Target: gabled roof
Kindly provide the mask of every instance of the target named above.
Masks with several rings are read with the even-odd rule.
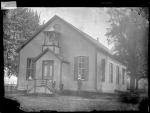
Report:
[[[55,20],[58,19],[59,19],[66,24],[75,30],[83,36],[83,38],[91,43],[99,50],[105,53],[109,56],[115,60],[119,61],[121,64],[126,65],[117,59],[119,58],[117,58],[113,55],[109,49],[96,40],[94,39],[90,36],[77,28],[63,19],[56,15],[54,16],[46,23],[39,28],[31,37],[32,38],[30,38],[23,43],[17,50],[18,53],[23,47],[24,47],[33,39],[44,29]]]
[[[90,36],[77,28],[71,24],[59,17],[59,16],[56,15],[54,16],[45,24],[30,37],[32,38],[30,38],[23,43],[17,50],[17,52],[18,52],[35,37],[45,28],[56,19],[60,19],[62,21],[66,24],[70,26],[70,27],[74,29],[83,36],[84,36],[84,38],[90,42],[95,46],[97,46],[95,47],[109,54],[111,54],[110,50],[103,45],[101,43],[94,39]]]
[[[64,57],[59,54],[56,54],[51,50],[47,48],[48,49],[46,49],[37,56],[34,60],[34,62],[35,62],[39,59],[45,54],[48,52],[52,53],[52,54],[58,58],[60,60],[65,63],[69,63],[69,61]]]

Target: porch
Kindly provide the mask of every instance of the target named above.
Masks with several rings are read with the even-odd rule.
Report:
[[[28,80],[27,87],[27,93],[36,93],[49,94],[53,94],[55,91],[55,81],[53,81],[50,79],[34,79],[32,80]]]
[[[27,93],[38,93],[47,94],[51,94],[55,92],[55,90],[59,90],[61,88],[62,80],[62,72],[63,70],[62,65],[68,63],[66,64],[70,63],[62,56],[54,53],[49,49],[47,49],[37,56],[38,57],[33,58],[33,60],[31,64],[28,65],[31,65],[31,70],[30,68],[26,71],[30,71],[26,73],[28,74],[26,86]]]

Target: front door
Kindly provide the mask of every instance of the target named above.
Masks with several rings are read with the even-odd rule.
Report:
[[[53,80],[54,70],[54,61],[52,60],[45,60],[43,61],[42,72],[42,79],[46,79]]]

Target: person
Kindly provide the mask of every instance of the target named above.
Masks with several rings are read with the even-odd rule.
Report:
[[[81,75],[78,75],[78,90],[81,91],[82,81]]]

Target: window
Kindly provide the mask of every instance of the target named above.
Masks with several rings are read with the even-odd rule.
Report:
[[[102,77],[102,81],[105,81],[105,64],[106,66],[105,62],[106,63],[105,59],[102,59],[101,61],[101,65]]]
[[[126,69],[122,68],[122,84],[126,83],[125,82],[125,70]]]
[[[119,66],[116,66],[116,83],[119,84]]]
[[[75,57],[74,60],[74,76],[75,80],[80,80],[78,79],[83,80],[88,80],[88,65],[89,67],[88,62],[89,60],[87,56],[77,56],[79,57]]]
[[[112,83],[113,83],[113,64],[111,63],[109,63],[109,79],[110,77],[109,82]]]
[[[27,58],[27,64],[26,77],[27,81],[29,79],[33,79],[33,58]]]

